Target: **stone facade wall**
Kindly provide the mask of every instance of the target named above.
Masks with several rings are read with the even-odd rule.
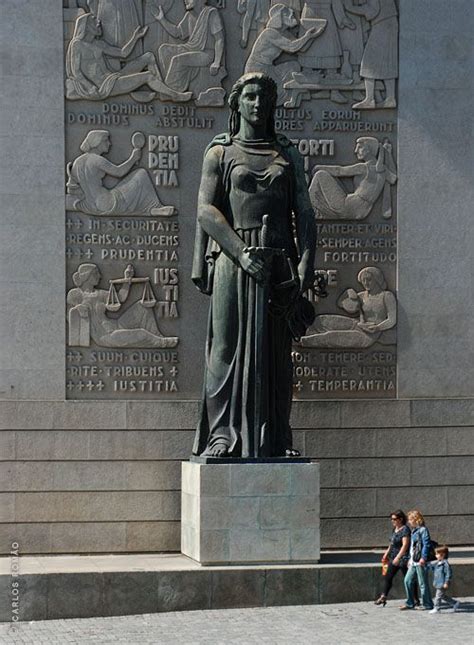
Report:
[[[64,134],[62,0],[48,0],[41,2],[7,0],[2,3],[2,19],[0,29],[0,252],[0,291],[3,304],[0,314],[0,398],[17,400],[59,400],[64,398],[64,349],[65,335],[64,294],[65,289],[64,206]]]
[[[10,403],[2,419],[3,427],[20,428],[26,416],[34,420],[36,430],[4,430],[0,434],[2,460],[0,467],[1,509],[0,550],[8,553],[12,539],[18,541],[23,553],[178,551],[180,542],[180,462],[190,454],[198,405],[189,402],[176,405],[145,403],[138,404],[54,403]],[[474,401],[420,400],[395,402],[332,402],[309,405],[296,404],[293,418],[297,445],[305,455],[317,458],[321,464],[321,506],[322,548],[349,548],[383,546],[390,531],[388,514],[396,508],[420,507],[437,541],[463,545],[471,543],[474,530]],[[65,425],[81,429],[64,430]],[[109,430],[112,420],[116,429]]]
[[[65,402],[65,258],[63,46],[62,0],[35,0],[3,0],[0,30],[0,300],[0,502],[0,551],[7,552],[15,539],[24,553],[170,551],[179,549],[179,507],[180,461],[189,455],[197,413],[196,402],[165,403],[117,401]],[[395,507],[419,506],[427,517],[435,538],[453,544],[471,543],[474,532],[474,428],[472,307],[473,303],[472,150],[472,38],[474,6],[470,0],[400,0],[399,162],[398,355],[398,401],[300,402],[295,405],[293,427],[302,452],[322,461],[322,548],[380,546],[386,542],[388,530],[387,514]]]
[[[398,189],[399,224],[398,329],[398,397],[403,398],[474,397],[474,343],[472,319],[474,300],[473,280],[474,272],[472,205],[474,198],[473,166],[474,135],[471,112],[474,92],[474,64],[471,35],[474,28],[474,4],[468,0],[454,0],[448,3],[438,0],[404,0],[400,6],[399,165],[403,170]]]

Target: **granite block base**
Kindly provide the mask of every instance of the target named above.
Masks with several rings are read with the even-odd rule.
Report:
[[[320,471],[318,463],[304,460],[287,463],[234,463],[206,464],[186,461],[182,467],[181,550],[183,554],[204,565],[276,563],[315,563],[320,559]]]

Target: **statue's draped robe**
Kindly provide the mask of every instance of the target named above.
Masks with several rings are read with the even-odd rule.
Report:
[[[257,295],[256,282],[211,240],[198,225],[193,272],[193,279],[202,289],[212,293],[206,348],[206,364],[202,413],[193,450],[194,454],[200,454],[218,444],[225,444],[231,455],[240,457],[271,456],[284,455],[286,449],[291,447],[291,431],[289,423],[292,393],[291,333],[284,312],[294,292],[291,288],[274,291],[263,336],[266,347],[255,348]],[[314,217],[305,186],[298,190],[298,185],[304,178],[298,154],[285,138],[279,138],[278,142],[243,142],[227,140],[220,148],[219,193],[216,205],[248,247],[261,245],[262,215],[269,214],[267,246],[286,250],[294,266],[299,263],[293,232],[293,218],[300,219],[298,226],[312,232]],[[272,261],[271,284],[278,284],[289,279],[292,274],[287,261],[280,257]],[[262,399],[260,409],[261,426],[256,429],[255,394],[257,378],[262,384]],[[255,362],[259,350],[267,358],[259,375]]]
[[[310,45],[298,54],[298,60],[302,67],[317,69],[330,69],[334,71],[340,67],[343,53],[339,36],[338,26],[345,16],[344,8],[341,0],[306,0],[301,17],[302,23],[300,37],[311,25],[310,20],[319,19],[324,19],[327,21],[325,29],[319,37],[311,41]]]
[[[161,65],[166,75],[166,84],[177,91],[182,92],[188,90],[192,82],[199,74],[201,68],[209,68],[214,59],[214,39],[219,32],[223,31],[223,25],[218,12],[215,7],[205,6],[194,24],[188,11],[178,26],[181,38],[188,41],[184,44],[163,44],[159,49],[159,56]],[[194,54],[194,61],[192,65],[181,54]]]
[[[388,80],[398,78],[398,12],[394,0],[370,0],[369,5],[371,12],[369,16],[371,23],[371,29],[361,63],[361,76],[365,78]]]
[[[90,337],[93,342],[100,347],[125,347],[129,348],[156,347],[173,347],[177,344],[174,337],[164,337],[159,330],[153,309],[144,307],[140,299],[129,305],[123,304],[123,310],[120,314],[113,317],[107,311],[108,291],[101,289],[95,289],[91,291],[86,291],[80,288],[74,288],[69,291],[67,298],[69,308],[81,305],[87,308],[90,327]]]
[[[155,190],[151,179],[146,170],[142,168],[133,170],[112,188],[102,187],[98,190],[91,177],[101,171],[99,155],[89,152],[77,158],[72,165],[71,176],[76,192],[80,189],[82,193],[81,198],[78,202],[77,209],[87,213],[98,215],[150,215],[152,209],[157,209],[163,207]]]
[[[142,22],[141,15],[141,2],[138,0],[99,0],[97,11],[97,17],[101,20],[104,38],[108,44],[121,48],[130,40],[136,28],[140,26]]]

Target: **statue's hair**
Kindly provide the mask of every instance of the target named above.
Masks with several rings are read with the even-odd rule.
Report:
[[[106,130],[92,130],[87,134],[80,147],[81,152],[89,152],[99,146],[104,139],[109,137],[109,132]]]
[[[266,26],[269,28],[273,28],[277,30],[281,29],[283,25],[283,13],[291,10],[290,8],[282,3],[278,3],[278,4],[271,6],[269,13],[269,19]]]
[[[274,115],[277,99],[277,86],[274,80],[270,77],[263,73],[250,71],[239,78],[233,86],[229,96],[228,103],[230,108],[229,125],[229,133],[232,138],[239,132],[240,126],[239,99],[245,86],[249,84],[258,84],[262,86],[268,101],[269,111],[266,124],[267,134],[271,136],[275,136],[275,128]]]
[[[86,34],[89,21],[93,15],[89,12],[78,17],[75,23],[73,36],[68,46],[66,54],[66,74],[68,79],[71,79],[75,77],[74,68],[74,50],[76,45],[85,39]]]
[[[97,265],[92,263],[84,263],[79,266],[77,271],[73,275],[73,281],[76,287],[81,287],[86,281],[90,276],[94,270],[98,270]]]
[[[94,18],[93,13],[87,13],[80,15],[77,19],[75,23],[73,36],[72,40],[83,40],[85,37],[89,20]]]
[[[364,267],[359,273],[357,278],[360,283],[362,283],[362,280],[365,275],[372,275],[372,276],[380,289],[385,290],[387,289],[387,284],[385,280],[383,272],[379,268],[375,267]]]
[[[374,156],[377,156],[377,154],[379,150],[380,144],[377,138],[373,137],[360,137],[357,139],[357,143],[361,143],[367,145]]]

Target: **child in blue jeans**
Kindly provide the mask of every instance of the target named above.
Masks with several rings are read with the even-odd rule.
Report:
[[[441,546],[435,549],[436,558],[436,562],[429,565],[434,571],[433,585],[436,591],[434,602],[434,608],[429,612],[432,614],[438,613],[444,600],[451,608],[449,611],[455,612],[458,608],[460,603],[446,594],[446,592],[452,579],[452,570],[448,560],[449,554],[449,550],[447,546]]]

